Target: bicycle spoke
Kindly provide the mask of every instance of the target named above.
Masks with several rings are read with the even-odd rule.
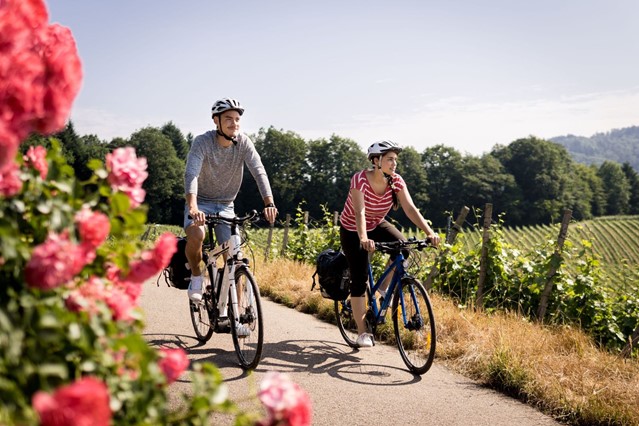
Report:
[[[238,313],[234,312],[232,305],[229,305],[229,317],[235,350],[241,365],[247,369],[254,369],[258,364],[261,358],[263,343],[263,332],[261,304],[259,290],[252,275],[248,269],[244,267],[238,267],[235,274],[236,286],[238,290]]]
[[[338,327],[343,338],[350,347],[357,347],[356,342],[358,336],[357,332],[357,328],[352,312],[350,296],[349,295],[345,301],[334,301],[334,308]]]
[[[211,338],[213,331],[210,315],[212,308],[212,296],[210,292],[210,282],[206,273],[202,285],[205,290],[203,293],[202,301],[200,303],[189,300],[189,307],[192,324],[198,341],[202,343],[206,342]]]
[[[434,358],[436,342],[435,333],[435,323],[431,304],[427,294],[420,282],[413,278],[404,278],[395,293],[393,303],[392,312],[395,335],[399,350],[403,360],[411,372],[418,374],[424,374],[431,366]]]

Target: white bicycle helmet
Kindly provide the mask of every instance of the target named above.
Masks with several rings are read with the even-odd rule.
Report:
[[[388,140],[384,140],[377,142],[373,143],[368,149],[368,158],[370,161],[373,157],[377,157],[383,155],[388,152],[391,151],[399,154],[402,150],[402,148],[392,141]]]
[[[215,102],[212,108],[212,117],[213,117],[222,113],[229,110],[237,110],[241,117],[244,111],[244,109],[238,101],[234,99],[228,98],[224,98]]]

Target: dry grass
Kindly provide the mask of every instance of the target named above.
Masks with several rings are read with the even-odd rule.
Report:
[[[544,327],[526,321],[519,316],[508,314],[489,315],[459,308],[451,301],[436,295],[431,295],[437,323],[437,360],[454,370],[533,405],[563,422],[575,425],[639,425],[639,361],[620,358],[597,349],[588,337],[578,330],[567,327],[559,328]],[[257,261],[256,273],[263,295],[279,303],[333,321],[333,302],[322,298],[317,290],[310,292],[314,268],[305,264],[277,258],[267,264]]]

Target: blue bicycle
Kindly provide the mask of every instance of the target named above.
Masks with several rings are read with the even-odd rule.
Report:
[[[426,290],[419,280],[407,272],[407,259],[403,252],[420,251],[431,246],[429,239],[410,240],[384,243],[375,242],[376,251],[396,255],[395,260],[386,268],[377,281],[374,281],[371,265],[369,261],[369,278],[366,293],[368,301],[368,309],[365,317],[365,321],[368,332],[374,335],[378,325],[385,323],[387,310],[390,309],[396,341],[401,357],[411,372],[421,375],[428,371],[434,359],[436,344],[436,329],[432,306]],[[358,335],[349,296],[345,300],[335,301],[334,306],[339,330],[348,345],[355,348]],[[385,297],[379,300],[374,296],[389,273],[393,275]],[[418,256],[417,252],[412,255]]]

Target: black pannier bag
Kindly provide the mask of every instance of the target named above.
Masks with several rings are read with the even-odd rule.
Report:
[[[321,252],[318,256],[316,262],[316,270],[313,276],[313,284],[311,289],[312,291],[318,283],[320,287],[320,291],[323,297],[334,300],[343,300],[347,298],[350,292],[350,274],[346,257],[342,251],[336,251],[332,249],[328,249]],[[316,274],[318,278],[318,282],[316,283],[315,278]]]
[[[177,249],[172,258],[169,264],[164,271],[164,275],[169,285],[182,290],[187,290],[190,283],[191,273],[185,252],[186,244],[186,237],[177,238]]]

